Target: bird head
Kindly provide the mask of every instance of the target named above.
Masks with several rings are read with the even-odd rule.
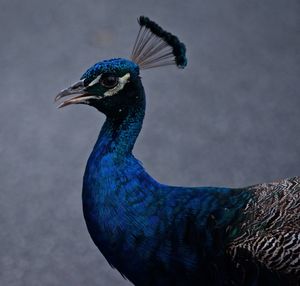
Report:
[[[63,90],[57,95],[55,100],[57,101],[64,97],[72,96],[61,103],[58,107],[61,108],[73,104],[83,104],[90,105],[107,114],[120,113],[139,99],[136,89],[140,88],[139,66],[132,61],[120,58],[106,60],[97,63],[91,67],[81,76],[80,80],[69,87]]]
[[[91,105],[107,115],[115,115],[121,113],[143,99],[143,89],[139,75],[140,69],[146,69],[168,65],[176,65],[181,68],[185,68],[187,61],[185,55],[185,45],[179,41],[177,37],[164,30],[154,22],[147,17],[141,16],[138,21],[140,25],[140,30],[136,39],[130,60],[119,58],[101,61],[92,66],[84,73],[79,81],[67,88],[63,90],[56,96],[55,101],[57,101],[64,97],[71,96],[60,104],[58,108],[73,104],[84,104]]]

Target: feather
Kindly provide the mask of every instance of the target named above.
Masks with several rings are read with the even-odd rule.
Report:
[[[176,65],[180,68],[184,68],[187,64],[187,60],[185,55],[186,51],[185,45],[175,36],[168,32],[164,30],[157,24],[146,17],[140,15],[138,21],[140,25],[140,29],[134,45],[131,57],[132,61],[139,65],[140,69],[146,69],[163,66],[170,65]]]

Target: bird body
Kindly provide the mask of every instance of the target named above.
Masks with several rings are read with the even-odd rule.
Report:
[[[262,188],[254,187],[239,189],[204,187],[196,188],[188,188],[163,185],[154,180],[144,169],[141,164],[131,153],[137,136],[141,128],[144,115],[144,96],[142,88],[139,95],[142,99],[139,107],[135,106],[125,117],[119,120],[107,118],[93,151],[90,156],[84,176],[83,191],[83,207],[85,219],[92,239],[109,262],[136,285],[199,285],[199,281],[203,281],[204,285],[234,285],[235,280],[246,279],[235,274],[234,267],[234,261],[230,259],[229,252],[243,250],[244,240],[240,238],[242,225],[247,221],[245,211],[247,205],[251,200],[258,201],[260,196],[256,192]],[[252,211],[272,206],[270,202],[262,200]],[[262,219],[255,222],[259,225],[267,221]],[[253,279],[257,279],[257,274],[251,273]],[[234,243],[239,249],[233,248]],[[241,247],[238,242],[242,243]]]
[[[160,184],[149,175],[132,153],[135,141],[142,127],[145,111],[145,95],[139,74],[139,65],[124,59],[114,59],[98,63],[90,68],[82,77],[81,81],[60,93],[58,98],[75,93],[80,94],[64,102],[61,106],[80,103],[92,105],[107,116],[87,165],[84,176],[82,193],[84,217],[91,237],[108,262],[135,285],[298,285],[300,273],[300,178],[294,178],[271,184],[264,184],[240,189],[209,187],[177,187]],[[176,45],[178,51],[186,51],[172,37],[162,32],[154,25],[154,30]],[[151,66],[158,63],[143,58],[143,54],[134,58],[142,62],[141,66]],[[141,43],[137,43],[137,49],[142,54]],[[183,65],[187,61],[177,60]]]

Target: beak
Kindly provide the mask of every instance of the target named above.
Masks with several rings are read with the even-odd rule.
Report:
[[[77,94],[77,96],[75,96],[64,101],[60,104],[59,103],[58,108],[60,108],[73,104],[87,104],[89,99],[97,99],[97,97],[90,94],[86,92],[86,89],[84,85],[84,79],[83,79],[70,86],[70,87],[63,90],[55,97],[55,102],[56,102],[62,98],[70,95]]]

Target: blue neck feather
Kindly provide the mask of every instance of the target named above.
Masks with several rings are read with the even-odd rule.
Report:
[[[93,151],[103,155],[109,153],[114,154],[119,157],[122,157],[131,154],[134,145],[137,137],[141,129],[144,116],[145,110],[144,106],[139,106],[130,110],[129,110],[127,115],[123,118],[119,119],[115,118],[107,118],[102,128],[95,146]]]
[[[226,188],[187,188],[167,186],[158,183],[146,173],[139,161],[135,159],[131,152],[137,137],[141,129],[145,111],[145,103],[144,90],[140,88],[137,95],[140,99],[136,104],[127,108],[120,117],[108,116],[102,128],[95,146],[89,158],[84,177],[83,188],[83,210],[88,229],[95,243],[109,262],[128,278],[137,285],[175,285],[176,269],[182,269],[191,273],[190,281],[198,281],[198,275],[206,275],[208,267],[205,263],[206,257],[213,255],[219,257],[222,247],[228,236],[225,232],[225,227],[239,216],[239,211],[245,204],[248,194]],[[174,273],[170,275],[164,275],[168,272]]]

